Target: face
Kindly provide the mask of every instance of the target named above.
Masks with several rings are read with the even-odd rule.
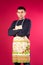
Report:
[[[17,15],[19,19],[23,19],[25,17],[26,13],[26,10],[25,12],[22,8],[21,10],[17,10]]]

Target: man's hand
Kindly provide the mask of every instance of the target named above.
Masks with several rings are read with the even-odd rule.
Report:
[[[14,26],[16,27],[12,30],[15,30],[22,29],[22,25],[18,25],[20,26]]]

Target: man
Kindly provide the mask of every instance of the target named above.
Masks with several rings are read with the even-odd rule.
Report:
[[[20,53],[23,54],[24,53],[24,54],[27,54],[27,52],[28,52],[28,54],[30,54],[30,52],[27,51],[30,51],[30,46],[29,49],[26,51],[26,49],[25,49],[25,43],[23,48],[23,45],[20,46],[19,48],[19,46],[20,44],[19,43],[21,43],[20,41],[20,38],[25,37],[26,39],[25,40],[22,44],[26,41],[27,38],[29,38],[30,35],[31,22],[30,19],[25,18],[25,15],[26,15],[26,9],[25,8],[21,6],[17,8],[17,12],[16,12],[18,17],[18,20],[13,21],[13,22],[8,30],[8,35],[12,36],[17,38],[14,38],[14,40],[18,38],[19,41],[19,43],[16,43],[17,41],[13,43],[13,47],[14,48],[13,51],[15,51],[16,53],[19,52],[18,54],[20,54]],[[26,56],[26,58],[27,60],[24,59],[23,56],[21,56],[22,57],[22,61],[20,57],[19,58],[16,56],[16,58],[14,58],[14,56],[13,56],[13,62],[15,65],[20,65],[20,63],[24,63],[24,65],[30,65],[30,55]],[[17,47],[16,48],[14,44],[16,44]],[[21,46],[22,46],[22,49],[21,49]],[[23,50],[25,50],[24,52]],[[17,37],[17,36],[19,36]],[[28,37],[26,38],[26,37]],[[26,43],[27,43],[28,41]],[[27,57],[29,57],[27,58]],[[15,59],[17,59],[15,60]],[[26,36],[26,37],[25,37]],[[24,38],[23,39],[24,39]],[[19,44],[19,45],[18,44]],[[17,45],[18,45],[18,46]],[[17,49],[18,48],[18,49]],[[23,50],[22,49],[23,49]],[[16,51],[15,51],[16,50]],[[14,54],[13,55],[14,55]],[[18,58],[18,59],[17,58]],[[29,58],[29,59],[28,58]],[[24,60],[23,60],[24,59]]]

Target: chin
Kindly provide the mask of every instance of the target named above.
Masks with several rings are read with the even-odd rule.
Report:
[[[23,19],[23,17],[18,18],[21,19]]]

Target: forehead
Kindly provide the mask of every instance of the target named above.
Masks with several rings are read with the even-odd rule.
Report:
[[[21,9],[19,10],[16,11],[18,12],[25,12],[25,10]]]

